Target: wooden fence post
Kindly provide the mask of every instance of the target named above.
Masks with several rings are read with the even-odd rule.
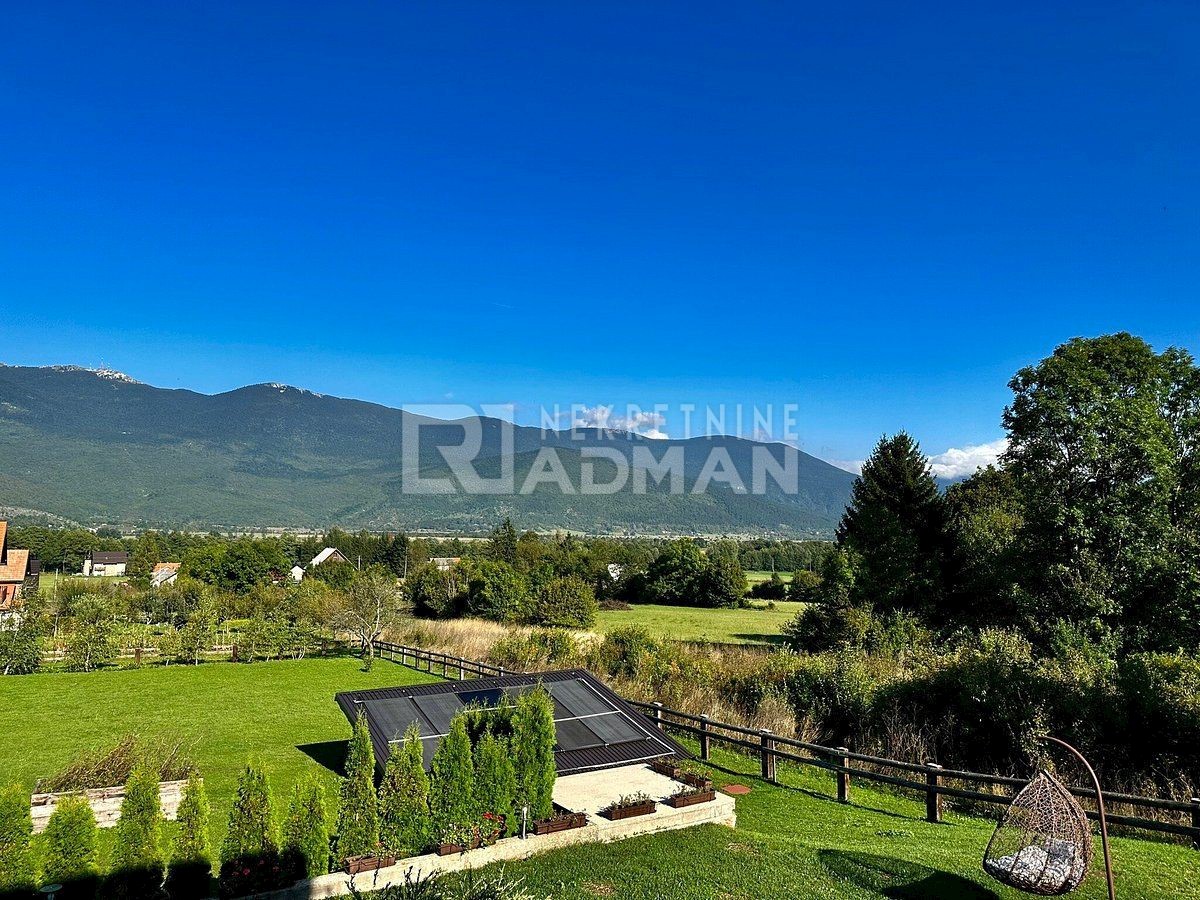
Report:
[[[1192,810],[1191,815],[1193,828],[1200,830],[1200,797],[1191,797]],[[1193,847],[1200,851],[1200,835],[1193,835]]]
[[[448,676],[448,660],[444,655],[442,660],[443,664],[443,668],[442,677],[445,678]]]
[[[458,680],[461,681],[465,680],[464,663],[462,659],[460,659],[458,665]]]
[[[837,774],[837,798],[840,803],[850,804],[850,774],[840,770]],[[840,747],[836,749],[839,754],[837,759],[837,763],[840,767],[849,768],[848,748]]]
[[[926,798],[926,819],[932,823],[939,823],[942,819],[942,796],[939,790],[939,779],[942,766],[934,763],[927,763],[929,770],[926,774],[927,791]]]
[[[505,670],[503,666],[499,666],[498,669],[499,673],[499,677],[503,677],[505,674]]]
[[[700,753],[700,758],[705,761],[708,761],[710,757],[710,716],[703,713],[700,717],[700,733],[699,737]]]
[[[660,731],[663,730],[663,714],[662,716],[663,704],[655,700],[652,705],[654,706],[654,713],[655,725]]]
[[[770,729],[760,729],[761,755],[761,770],[762,778],[771,783],[776,783],[776,760],[774,752],[774,741]]]

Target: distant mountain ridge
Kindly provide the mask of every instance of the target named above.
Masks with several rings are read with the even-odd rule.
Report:
[[[34,368],[0,365],[0,508],[18,508],[85,523],[190,528],[324,528],[479,530],[508,515],[522,528],[565,529],[597,533],[771,533],[810,537],[830,534],[849,498],[853,475],[798,450],[799,493],[787,494],[771,486],[765,494],[738,491],[718,482],[701,494],[674,494],[652,484],[645,494],[626,489],[609,495],[566,494],[544,483],[528,494],[479,495],[465,494],[414,495],[401,489],[400,440],[406,424],[420,423],[423,437],[461,430],[463,426],[364,401],[334,397],[275,383],[252,385],[216,395],[155,387],[114,371],[62,366]],[[768,445],[735,437],[658,440],[591,429],[557,433],[479,418],[484,443],[477,462],[482,475],[499,466],[500,435],[512,427],[517,485],[521,484],[543,448],[554,447],[568,477],[578,485],[584,447],[616,447],[624,456],[641,444],[659,456],[673,446],[686,448],[686,484],[693,485],[706,450],[721,447],[748,480],[752,455]],[[438,452],[421,444],[420,466],[423,477],[445,477],[450,473]],[[591,462],[602,482],[606,463]]]

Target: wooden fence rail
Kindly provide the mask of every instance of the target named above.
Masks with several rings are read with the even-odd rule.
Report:
[[[849,804],[852,776],[921,793],[926,799],[926,818],[932,822],[941,822],[944,797],[1006,806],[1012,799],[1013,793],[995,793],[954,786],[947,781],[969,782],[995,787],[1021,789],[1027,782],[1023,779],[945,768],[933,763],[915,763],[853,752],[846,748],[824,746],[758,729],[714,721],[708,716],[668,708],[658,702],[626,701],[646,714],[660,730],[669,727],[695,736],[698,740],[701,760],[709,760],[713,741],[758,755],[763,779],[776,781],[777,763],[781,760],[829,771],[837,776],[837,800]],[[1200,797],[1182,801],[1104,791],[1105,803],[1180,814],[1189,824],[1125,815],[1107,815],[1109,823],[1145,830],[1188,837],[1200,850]],[[460,680],[470,677],[490,677],[517,674],[502,667],[438,652],[387,642],[375,642],[376,655],[422,671]],[[1094,791],[1085,787],[1068,787],[1075,796],[1094,799]],[[906,774],[899,775],[880,772],[879,767]],[[1087,815],[1096,819],[1096,813],[1088,808]]]

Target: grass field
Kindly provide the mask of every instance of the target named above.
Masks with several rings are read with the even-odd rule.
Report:
[[[752,587],[756,584],[770,580],[772,572],[768,570],[746,570],[745,572],[747,583],[747,588]],[[780,577],[786,583],[791,581],[791,573],[787,572],[779,572]]]
[[[336,785],[335,773],[351,728],[332,698],[338,691],[425,682],[431,677],[388,663],[377,663],[369,674],[361,671],[362,662],[353,656],[246,664],[219,663],[78,674],[50,674],[0,677],[0,781],[20,781],[31,788],[38,777],[53,774],[86,750],[105,749],[126,733],[184,738],[205,780],[213,810],[213,836],[220,840],[239,771],[251,755],[261,759],[269,773],[276,797],[284,803],[294,783],[306,772],[319,772],[332,790]]]
[[[634,604],[630,610],[603,610],[599,614],[596,630],[602,633],[624,626],[638,626],[646,628],[657,637],[678,640],[726,643],[769,643],[778,642],[782,626],[797,614],[804,604],[789,602],[777,602],[774,609],[767,609],[765,603],[756,600],[752,607],[745,609],[712,609],[646,604]]]
[[[504,867],[508,876],[521,877],[534,895],[566,900],[617,897],[627,900],[747,900],[831,898],[850,900],[1014,900],[1028,895],[997,885],[979,867],[993,822],[949,813],[942,825],[923,822],[924,804],[854,785],[851,806],[831,800],[833,777],[782,767],[779,776],[785,786],[771,786],[755,777],[753,763],[745,757],[715,751],[713,777],[719,786],[735,781],[752,787],[751,794],[737,799],[738,823],[736,830],[710,826],[549,853]],[[1200,897],[1200,852],[1180,845],[1116,838],[1113,851],[1120,900],[1193,900]],[[1094,870],[1075,897],[1100,900],[1107,897],[1102,870]]]
[[[43,572],[39,579],[39,591],[44,597],[52,594],[58,581],[63,580],[80,579],[98,585],[105,585],[121,583],[129,580],[127,576],[95,576],[84,579],[77,573],[65,573],[61,575],[55,572]]]

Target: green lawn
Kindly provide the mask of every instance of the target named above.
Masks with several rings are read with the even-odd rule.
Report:
[[[746,609],[713,609],[646,604],[636,604],[629,610],[603,610],[599,614],[596,630],[602,633],[624,626],[638,626],[646,628],[657,637],[669,639],[723,643],[769,643],[778,641],[782,626],[797,614],[804,604],[791,602],[776,602],[774,609],[768,609],[763,601],[754,601],[754,605]]]
[[[745,570],[748,589],[759,583],[769,581],[773,572],[767,570]],[[778,572],[785,584],[791,581],[791,573],[785,572]]]
[[[833,778],[809,769],[781,769],[782,788],[765,784],[753,775],[752,761],[734,754],[714,752],[714,779],[720,786],[735,781],[752,787],[752,794],[737,799],[737,829],[710,826],[549,853],[504,867],[508,875],[522,877],[533,894],[567,900],[610,896],[630,900],[751,900],[812,898],[926,900],[1014,900],[1028,895],[997,885],[980,869],[980,860],[994,823],[949,813],[944,824],[924,823],[924,804],[854,784],[850,806],[832,800]],[[1117,837],[1113,849],[1118,898],[1200,899],[1200,852],[1177,845]],[[1102,900],[1107,896],[1102,870],[1094,870],[1075,897]]]
[[[0,677],[0,779],[33,785],[38,777],[54,773],[84,750],[109,747],[124,733],[183,737],[204,777],[213,809],[214,838],[221,838],[239,770],[251,755],[261,759],[267,769],[277,798],[286,798],[296,780],[306,772],[319,772],[332,790],[336,785],[334,772],[351,728],[332,698],[338,691],[426,682],[431,677],[397,665],[377,662],[370,673],[363,673],[360,659],[344,657],[246,664],[218,663],[77,674],[62,673]]]

